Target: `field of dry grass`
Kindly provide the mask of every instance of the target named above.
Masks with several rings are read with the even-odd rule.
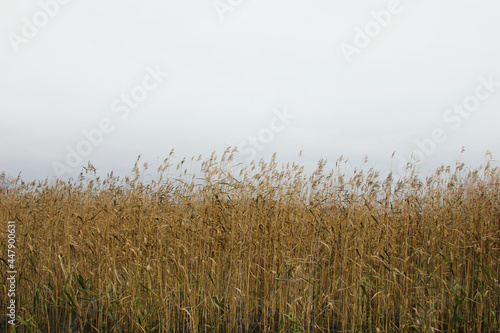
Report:
[[[345,165],[339,160],[330,171],[321,160],[315,172],[306,175],[298,164],[281,165],[274,160],[255,162],[237,170],[230,167],[231,151],[221,157],[213,156],[202,161],[200,179],[161,177],[155,181],[143,182],[143,176],[152,169],[137,165],[130,178],[95,177],[91,166],[79,180],[26,183],[13,179],[0,192],[1,244],[0,248],[1,312],[0,330],[8,329],[4,313],[6,306],[6,225],[9,220],[17,221],[18,302],[18,332],[405,332],[500,332],[500,170],[487,164],[476,170],[469,170],[463,165],[439,168],[431,177],[420,180],[412,170],[403,180],[381,179],[375,170],[355,171],[350,177],[343,173]],[[171,165],[168,159],[158,170],[161,175],[175,170],[182,175],[184,165]]]

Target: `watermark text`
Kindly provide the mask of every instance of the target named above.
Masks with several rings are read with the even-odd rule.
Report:
[[[8,268],[6,282],[7,295],[8,299],[7,304],[7,312],[8,324],[15,325],[16,313],[17,306],[16,303],[16,279],[17,275],[16,266],[16,225],[15,221],[7,221],[7,235],[8,239],[7,244],[7,258]]]

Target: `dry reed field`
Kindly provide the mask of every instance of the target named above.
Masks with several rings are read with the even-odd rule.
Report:
[[[11,330],[4,315],[6,306],[6,222],[13,219],[17,223],[18,309],[17,332],[500,332],[500,170],[488,163],[472,171],[462,164],[440,168],[431,176],[421,180],[412,168],[403,179],[381,178],[376,170],[356,170],[348,177],[344,171],[346,166],[340,159],[330,170],[324,161],[319,161],[317,170],[307,175],[299,164],[279,164],[274,158],[236,167],[231,165],[232,151],[226,151],[222,157],[212,156],[201,161],[202,174],[186,177],[186,163],[175,165],[168,158],[158,169],[159,179],[145,182],[143,177],[152,169],[137,163],[130,177],[97,178],[91,165],[78,180],[26,182],[5,178],[0,197],[2,290],[0,298],[2,312],[0,330]],[[166,177],[171,170],[185,177]]]

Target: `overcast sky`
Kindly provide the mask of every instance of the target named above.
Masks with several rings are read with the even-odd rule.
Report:
[[[302,149],[301,164],[314,165],[320,159],[327,159],[331,166],[342,155],[349,158],[356,167],[367,154],[369,164],[383,171],[400,169],[412,152],[422,171],[432,170],[442,163],[453,164],[458,158],[472,166],[484,162],[487,149],[498,159],[500,155],[500,38],[500,2],[496,0],[413,1],[249,0],[119,1],[73,0],[9,1],[0,3],[0,169],[15,177],[20,171],[25,179],[77,176],[89,159],[99,171],[127,174],[139,154],[148,162],[162,161],[173,148],[177,157],[207,156],[213,151],[222,152],[227,146],[240,146],[238,159],[245,162],[277,153],[278,161],[297,161]]]

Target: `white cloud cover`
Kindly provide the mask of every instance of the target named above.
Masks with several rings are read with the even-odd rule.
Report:
[[[371,12],[384,10],[390,1],[361,1],[349,2],[282,0],[243,0],[221,20],[211,1],[107,1],[70,1],[42,0],[38,2],[4,2],[0,6],[0,170],[16,176],[20,171],[28,179],[54,177],[53,161],[64,163],[67,146],[75,148],[85,138],[81,131],[95,129],[103,118],[110,118],[116,127],[82,159],[81,166],[89,160],[102,172],[130,170],[138,154],[150,161],[163,160],[174,147],[177,156],[209,155],[214,149],[221,152],[228,146],[234,146],[267,127],[275,109],[285,107],[296,115],[296,120],[276,135],[257,156],[269,156],[277,150],[279,160],[294,160],[303,149],[303,161],[312,165],[322,158],[334,161],[343,154],[359,162],[366,154],[377,168],[389,171],[393,151],[407,159],[411,152],[420,149],[414,141],[427,139],[435,128],[443,128],[448,136],[422,164],[422,170],[430,170],[442,163],[454,163],[464,145],[467,151],[461,158],[473,166],[481,163],[487,150],[492,150],[494,158],[500,156],[500,132],[496,128],[500,120],[500,88],[454,130],[443,118],[445,111],[474,92],[479,77],[493,76],[500,83],[500,44],[496,35],[500,28],[496,14],[500,9],[499,1],[399,1],[403,10],[348,63],[341,50],[340,43],[353,43],[357,27],[362,28],[373,19]],[[112,102],[141,83],[147,68],[156,66],[169,73],[169,77],[122,121],[112,109]],[[23,25],[46,7],[57,2],[60,8],[27,44],[19,44],[17,53],[10,40],[14,34],[22,36]],[[76,167],[62,177],[77,176],[82,168]]]

